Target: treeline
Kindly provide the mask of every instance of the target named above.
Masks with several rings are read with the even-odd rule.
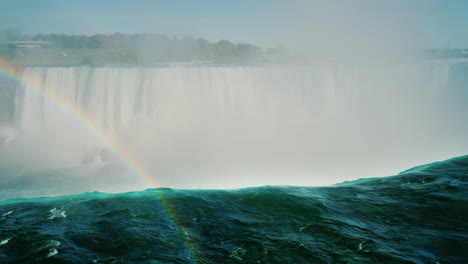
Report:
[[[249,44],[242,43],[236,44],[226,40],[222,40],[218,42],[210,42],[202,38],[196,38],[188,37],[180,38],[170,37],[160,34],[139,34],[129,35],[116,33],[111,35],[99,34],[90,36],[84,35],[52,34],[39,34],[32,36],[22,35],[19,40],[22,41],[45,41],[51,43],[46,48],[77,49],[94,49],[121,50],[127,54],[131,53],[131,57],[138,61],[143,63],[166,62],[189,61],[211,61],[223,63],[234,62],[263,62],[265,59],[265,52],[259,47]]]

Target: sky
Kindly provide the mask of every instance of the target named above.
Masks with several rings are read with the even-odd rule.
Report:
[[[292,48],[322,50],[326,48],[336,49],[345,45],[353,47],[374,46],[389,48],[399,47],[422,48],[468,47],[468,1],[458,0],[394,0],[390,1],[374,0],[341,1],[335,0],[239,0],[235,1],[219,0],[131,0],[82,0],[78,1],[66,0],[0,0],[0,28],[17,28],[26,34],[45,33],[94,34],[99,33],[159,33],[180,37],[186,36],[203,37],[212,41],[226,39],[236,42],[245,42],[267,47],[282,45]]]

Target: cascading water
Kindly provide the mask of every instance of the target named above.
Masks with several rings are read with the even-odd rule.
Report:
[[[155,68],[101,68],[83,67],[49,68],[25,68],[24,77],[36,83],[42,83],[46,89],[50,89],[73,102],[86,112],[90,117],[109,130],[116,132],[130,123],[137,117],[147,118],[153,122],[162,124],[186,120],[191,117],[202,117],[207,114],[212,118],[216,116],[222,119],[234,115],[250,116],[253,112],[281,112],[280,107],[311,103],[307,101],[315,100],[313,107],[318,103],[323,107],[332,108],[335,98],[335,88],[333,72],[326,70],[308,72],[304,69],[290,69],[254,67],[179,67]],[[19,95],[17,109],[17,119],[19,126],[27,130],[29,127],[46,125],[58,119],[56,108],[33,91],[26,89]]]
[[[330,184],[355,178],[390,174],[415,164],[463,154],[468,144],[463,132],[467,129],[467,112],[460,111],[461,99],[468,89],[463,90],[463,64],[427,62],[422,64],[325,64],[295,67],[273,67],[177,66],[153,68],[81,67],[29,67],[24,69],[23,77],[59,95],[81,109],[90,118],[120,139],[157,177],[160,185],[178,188],[200,188],[235,187],[270,184],[315,185]],[[105,185],[114,185],[118,182],[130,189],[136,176],[121,176],[130,173],[118,165],[101,141],[81,122],[33,89],[25,87],[17,87],[5,102],[16,102],[13,107],[2,107],[2,115],[15,129],[17,136],[5,143],[1,152],[8,164],[23,168],[29,166],[15,160],[21,157],[37,166],[50,168],[67,167],[73,170],[94,168],[93,177],[102,177],[102,182],[92,184],[83,190],[101,189]],[[29,156],[29,150],[39,148],[45,152],[40,157]],[[203,180],[193,180],[204,174]],[[85,176],[73,177],[82,180]]]

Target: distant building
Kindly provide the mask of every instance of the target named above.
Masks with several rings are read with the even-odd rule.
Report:
[[[11,48],[42,48],[49,47],[53,44],[51,42],[41,41],[9,41],[8,43],[8,47]]]

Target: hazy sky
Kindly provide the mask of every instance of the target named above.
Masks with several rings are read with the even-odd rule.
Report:
[[[180,37],[188,35],[204,37],[210,40],[228,39],[237,42],[247,42],[263,46],[272,46],[283,44],[289,47],[315,47],[319,49],[329,47],[336,48],[344,44],[354,46],[370,45],[381,46],[391,42],[398,42],[397,46],[430,48],[451,47],[468,47],[468,1],[460,0],[359,0],[354,1],[312,0],[238,0],[234,1],[220,0],[131,0],[82,0],[78,1],[66,0],[0,0],[0,28],[11,27],[19,28],[25,33],[67,33],[86,34],[119,32],[126,33],[161,33]]]

